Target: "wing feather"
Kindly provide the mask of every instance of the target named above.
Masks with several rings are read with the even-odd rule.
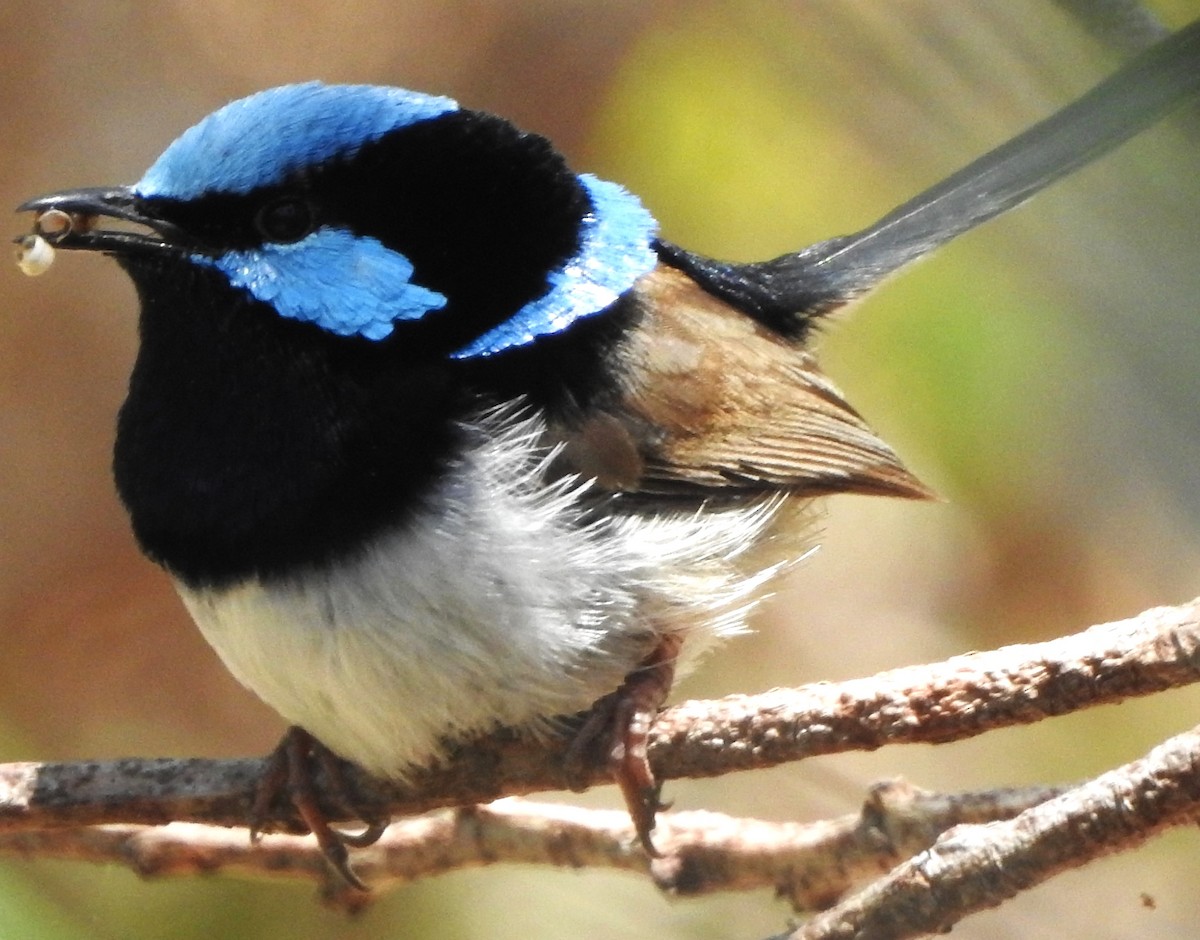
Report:
[[[805,495],[835,492],[853,492],[928,499],[933,493],[905,468],[892,449],[873,432],[818,367],[812,354],[703,290],[679,270],[662,265],[634,286],[642,318],[616,352],[622,364],[620,385],[611,396],[591,407],[582,419],[552,429],[562,441],[566,466],[615,491],[696,496],[782,490]]]

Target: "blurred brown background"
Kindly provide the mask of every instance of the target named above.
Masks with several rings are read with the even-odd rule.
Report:
[[[721,257],[759,259],[858,227],[1071,98],[1114,68],[1118,60],[1049,0],[925,0],[754,4],[703,0],[443,2],[99,2],[60,6],[11,0],[2,5],[0,206],[58,187],[133,181],[175,134],[225,101],[273,84],[311,78],[398,84],[453,96],[552,137],[578,168],[619,180],[643,196],[671,240]],[[823,551],[803,566],[751,636],[727,646],[679,694],[710,695],[863,674],[977,648],[1042,638],[1200,594],[1200,115],[1195,108],[898,279],[828,332],[825,362],[859,408],[947,501],[921,506],[847,497],[828,506]],[[66,256],[36,282],[0,266],[0,760],[265,753],[282,723],[233,682],[191,626],[163,576],[137,555],[108,477],[113,424],[135,347],[134,293],[115,266],[101,258]],[[149,937],[760,937],[781,930],[789,912],[768,894],[668,903],[641,879],[588,872],[497,869],[456,874],[389,894],[356,921],[318,908],[309,888],[219,879],[143,884],[126,871],[14,859],[0,863],[0,938]],[[668,789],[677,806],[781,818],[814,818],[854,810],[868,781],[897,774],[937,790],[1076,779],[1131,759],[1200,716],[1200,693],[1181,692],[941,748],[893,749]],[[956,930],[963,938],[1195,937],[1200,930],[1200,842],[1190,831],[1058,880]],[[1171,27],[1200,16],[1197,0],[1149,5]]]

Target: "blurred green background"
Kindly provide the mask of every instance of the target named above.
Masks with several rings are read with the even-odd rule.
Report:
[[[1118,62],[1049,0],[758,3],[667,0],[438,2],[409,0],[32,3],[2,4],[0,206],[59,187],[133,181],[175,134],[223,102],[269,85],[308,78],[397,84],[450,95],[552,137],[577,167],[620,181],[644,197],[669,239],[722,258],[759,259],[857,228],[1081,92]],[[1200,113],[1196,107],[897,279],[826,332],[824,361],[855,404],[946,501],[922,506],[848,497],[829,503],[821,552],[802,567],[761,618],[757,635],[730,644],[678,693],[705,696],[853,676],[982,647],[1045,638],[1200,592]],[[282,723],[227,675],[187,620],[165,578],[137,555],[108,476],[112,431],[136,343],[133,289],[103,258],[68,256],[36,283],[0,266],[0,760],[266,753]],[[321,908],[309,887],[219,878],[144,883],[125,870],[8,858],[0,862],[0,938],[84,938],[649,937],[760,937],[781,930],[789,912],[767,892],[701,901],[667,901],[642,879],[604,873],[495,868],[446,876],[390,893],[355,920]],[[1184,691],[939,748],[886,749],[733,778],[669,786],[677,807],[807,820],[854,810],[870,780],[900,774],[935,790],[1073,780],[1123,762],[1198,720],[1200,693]],[[1058,880],[955,929],[962,938],[1194,938],[1200,931],[1200,841],[1188,831]],[[1173,27],[1200,15],[1197,0],[1150,4]],[[594,805],[616,805],[608,787],[585,796]]]

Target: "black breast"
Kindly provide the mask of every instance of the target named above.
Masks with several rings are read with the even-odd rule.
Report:
[[[273,576],[351,552],[376,532],[397,525],[427,497],[431,482],[463,443],[456,420],[472,406],[449,372],[453,365],[407,360],[401,343],[331,337],[310,325],[290,322],[227,286],[220,275],[182,262],[149,267],[126,261],[142,299],[141,347],[119,419],[114,465],[117,486],[144,552],[192,586],[227,584],[250,575]]]

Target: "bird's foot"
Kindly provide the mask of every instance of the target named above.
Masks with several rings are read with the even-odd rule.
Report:
[[[273,807],[282,796],[293,806],[304,825],[315,837],[322,853],[335,871],[350,885],[360,890],[370,890],[350,866],[348,847],[366,847],[378,841],[390,822],[361,811],[349,797],[341,760],[316,739],[299,727],[292,726],[266,761],[267,766],[256,788],[251,812],[250,839],[256,840],[271,827],[267,821]],[[318,771],[325,782],[328,796],[347,816],[361,818],[367,827],[361,833],[347,833],[333,828],[319,801],[315,781]]]
[[[660,801],[661,784],[657,782],[647,756],[647,746],[651,725],[670,691],[674,679],[676,658],[683,641],[679,636],[669,635],[662,638],[649,657],[627,677],[619,688],[596,702],[572,740],[566,755],[566,770],[573,789],[586,789],[586,773],[594,756],[602,757],[622,793],[639,841],[650,856],[661,857],[652,840],[657,812],[669,807]]]

